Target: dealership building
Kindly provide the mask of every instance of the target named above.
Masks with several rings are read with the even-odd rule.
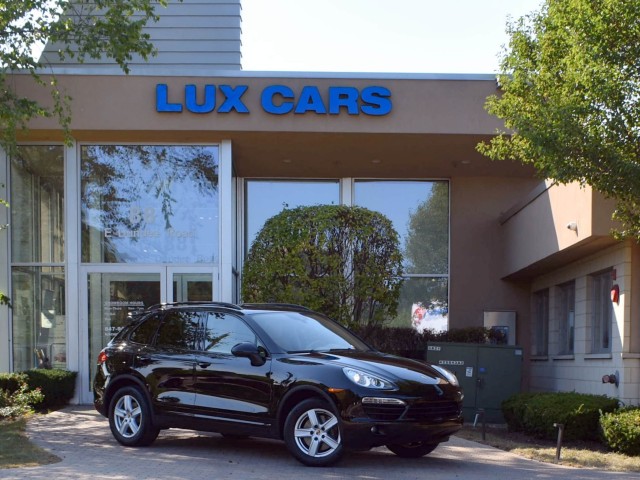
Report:
[[[508,343],[522,347],[524,391],[574,391],[618,397],[627,404],[640,404],[640,248],[635,242],[615,240],[611,234],[613,203],[588,187],[560,185],[537,178],[531,168],[515,162],[492,162],[475,151],[479,142],[488,141],[502,125],[483,109],[487,97],[500,92],[493,75],[250,72],[241,70],[241,0],[186,0],[172,3],[148,30],[160,53],[148,62],[133,60],[129,76],[110,62],[60,63],[49,44],[43,55],[62,90],[72,97],[71,143],[53,118],[32,120],[14,156],[0,156],[0,198],[8,199],[11,208],[0,210],[0,224],[9,226],[0,232],[0,290],[10,295],[12,307],[0,306],[0,372],[51,366],[79,371],[76,401],[86,404],[92,400],[90,381],[99,351],[125,323],[128,314],[155,303],[197,300],[239,302],[244,260],[253,240],[267,219],[285,208],[322,204],[363,206],[387,215],[398,232],[404,256],[404,281],[395,325],[413,325],[417,304],[427,308],[420,328],[495,327],[506,333]],[[17,92],[50,104],[49,91],[18,73],[12,80]]]

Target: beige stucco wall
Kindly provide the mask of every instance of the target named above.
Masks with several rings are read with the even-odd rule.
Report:
[[[504,269],[501,273],[506,278],[541,262],[548,262],[557,254],[565,252],[564,262],[573,248],[576,256],[589,253],[614,243],[611,233],[616,224],[610,219],[614,208],[614,202],[605,198],[588,186],[581,186],[576,183],[565,185],[554,184],[548,181],[543,186],[532,193],[503,217],[503,232],[506,243]]]
[[[332,77],[308,74],[281,76],[254,76],[250,73],[235,72],[228,75],[216,77],[210,75],[192,76],[57,75],[57,79],[61,89],[70,93],[73,98],[72,130],[79,132],[96,131],[156,131],[209,132],[211,139],[211,132],[273,131],[284,132],[357,132],[455,134],[493,134],[501,122],[486,113],[483,107],[486,97],[497,92],[495,80],[440,80],[402,79],[371,75],[352,78],[336,75]],[[361,89],[373,85],[386,87],[391,90],[393,110],[388,116],[296,114],[275,115],[264,112],[260,106],[260,94],[266,86],[286,84],[298,94],[304,85],[317,86],[326,101],[329,86],[349,86]],[[155,86],[160,83],[168,85],[170,103],[183,100],[185,84],[194,84],[202,93],[204,85],[245,85],[249,88],[242,98],[250,113],[198,114],[187,112],[158,114],[155,110]],[[48,89],[34,85],[28,75],[15,75],[14,79],[17,91],[49,103]],[[32,129],[57,129],[54,120],[39,119],[31,124]],[[219,95],[218,107],[223,98]]]
[[[459,178],[454,177],[452,181],[451,196],[451,252],[450,317],[456,326],[483,326],[483,311],[515,311],[517,316],[517,343],[524,346],[528,341],[528,330],[525,326],[529,319],[529,293],[528,286],[502,280],[500,274],[504,267],[504,253],[508,246],[499,222],[500,216],[508,206],[520,200],[522,193],[530,191],[538,181],[533,178],[517,180],[497,177]]]

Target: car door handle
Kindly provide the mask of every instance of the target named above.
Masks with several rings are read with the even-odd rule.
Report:
[[[211,364],[211,362],[198,362],[198,366],[201,368],[208,368]]]

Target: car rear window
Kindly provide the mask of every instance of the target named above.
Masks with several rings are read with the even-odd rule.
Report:
[[[159,324],[160,323],[160,319],[158,315],[153,315],[142,322],[135,328],[129,337],[130,341],[135,343],[142,344],[146,345],[152,343]]]

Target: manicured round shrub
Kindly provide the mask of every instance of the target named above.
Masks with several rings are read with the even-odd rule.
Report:
[[[640,456],[640,406],[625,408],[615,412],[604,413],[600,419],[600,425],[605,442],[610,449],[627,455]]]
[[[388,218],[381,214],[364,208],[338,205],[317,205],[284,210],[267,221],[253,243],[244,266],[242,286],[243,302],[256,303],[274,302],[300,304],[320,312],[349,327],[380,324],[396,314],[402,271],[402,256],[400,252],[398,235]]]

